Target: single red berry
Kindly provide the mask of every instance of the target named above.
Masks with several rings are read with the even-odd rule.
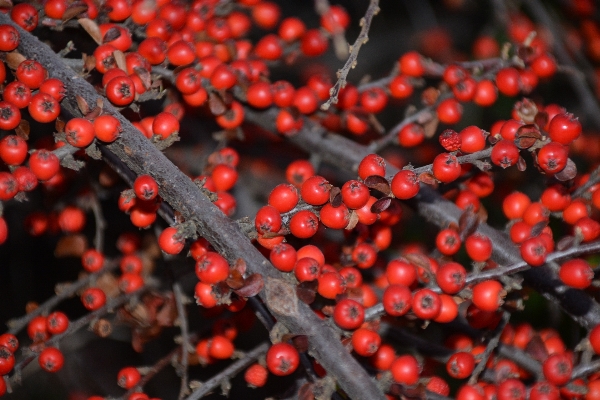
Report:
[[[196,274],[199,280],[205,283],[210,284],[216,283],[225,280],[229,274],[229,265],[226,259],[218,253],[212,252],[208,252],[196,262],[195,268]]]
[[[386,288],[383,295],[382,303],[387,314],[395,317],[404,315],[410,310],[412,303],[412,294],[409,288],[401,284],[392,284]]]
[[[417,176],[413,171],[409,170],[401,170],[394,176],[391,182],[391,190],[395,197],[402,200],[409,199],[417,195],[420,189],[420,182]]]
[[[63,313],[59,311],[55,311],[47,316],[46,321],[46,326],[48,333],[53,335],[57,335],[66,331],[69,325],[69,320],[67,316]]]
[[[416,358],[411,355],[403,355],[395,359],[390,368],[394,382],[404,385],[412,386],[418,382],[421,368]]]
[[[54,347],[47,347],[40,353],[38,361],[41,368],[48,372],[57,372],[63,367],[64,363],[64,357],[61,351]]]
[[[455,180],[461,175],[462,169],[455,155],[448,153],[442,153],[434,158],[432,169],[433,167],[433,174],[436,179],[444,183],[449,183]]]
[[[364,321],[364,307],[356,301],[351,299],[344,299],[337,303],[334,309],[333,318],[336,324],[341,328],[347,330],[353,330],[359,328]]]
[[[567,113],[561,113],[553,117],[550,121],[548,128],[548,132],[551,140],[558,143],[567,145],[578,138],[580,136],[582,129],[580,122],[573,114]]]
[[[486,311],[496,311],[503,302],[503,298],[506,294],[501,283],[494,280],[488,280],[476,284],[473,288],[472,300],[474,305],[481,310]]]
[[[292,374],[297,368],[300,361],[298,352],[295,347],[287,343],[277,343],[270,347],[266,355],[266,361],[267,367],[272,374],[279,376],[286,376]]]
[[[353,332],[351,343],[352,341],[352,346],[355,352],[360,355],[366,357],[373,355],[377,351],[381,344],[381,339],[380,335],[376,332],[372,330],[365,328],[360,328]]]
[[[441,266],[436,273],[436,280],[438,285],[443,292],[449,294],[455,294],[461,291],[464,287],[466,280],[466,270],[461,264],[454,262],[450,262]]]
[[[183,249],[185,245],[185,238],[178,234],[177,228],[173,227],[168,227],[162,231],[158,239],[158,243],[161,250],[168,254],[174,255],[180,253]]]
[[[364,180],[368,177],[374,175],[385,176],[385,169],[386,165],[384,159],[376,154],[369,154],[360,161],[358,168],[358,174],[360,178]]]
[[[259,364],[253,364],[245,371],[244,378],[248,385],[255,387],[261,387],[265,385],[268,377],[268,372],[266,368]]]
[[[430,319],[434,319],[440,314],[441,310],[441,301],[440,296],[436,293],[429,289],[419,289],[414,295],[412,304],[412,308],[415,315],[419,318],[427,320]]]
[[[446,363],[446,370],[450,376],[456,379],[464,379],[470,376],[475,366],[475,359],[472,353],[468,352],[457,352],[452,355]]]
[[[154,179],[154,178],[149,175],[139,175],[134,182],[133,188],[136,195],[139,199],[146,200],[151,200],[155,198],[158,194],[159,190],[158,185]]]

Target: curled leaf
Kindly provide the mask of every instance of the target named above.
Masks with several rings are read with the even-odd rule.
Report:
[[[536,141],[542,138],[539,128],[534,124],[528,124],[520,127],[517,131],[515,141],[516,146],[520,149],[526,149],[534,145]]]
[[[106,32],[102,38],[102,43],[107,43],[117,39],[121,36],[121,30],[116,27],[112,27]]]
[[[437,183],[437,181],[433,175],[433,174],[428,172],[424,172],[419,175],[419,180],[424,183],[429,185],[433,185]]]
[[[77,21],[81,26],[90,36],[97,44],[102,44],[102,35],[100,32],[100,28],[96,22],[88,18],[79,18]]]
[[[117,67],[127,72],[126,58],[123,52],[119,50],[115,50],[113,53],[113,56],[117,65]]]
[[[349,218],[349,222],[345,229],[347,230],[351,230],[354,229],[359,221],[359,218],[357,213],[353,210],[350,213]]]
[[[342,204],[341,191],[339,187],[332,187],[330,191],[330,202],[333,207],[338,207]]]
[[[518,170],[522,172],[526,170],[527,167],[526,162],[520,155],[519,158],[517,162],[517,166]]]
[[[545,127],[546,125],[549,121],[549,117],[547,112],[545,111],[539,111],[536,115],[534,119],[534,123],[538,126],[541,127]]]
[[[299,299],[306,304],[312,304],[316,297],[316,281],[311,281],[307,282],[303,282],[296,286],[296,293]]]
[[[15,129],[15,134],[25,140],[28,140],[30,132],[30,125],[28,120],[26,119],[22,119],[19,124]]]
[[[221,97],[215,93],[210,91],[208,101],[209,108],[212,114],[216,116],[224,114],[227,110],[225,103]]]
[[[574,162],[569,158],[567,161],[567,164],[564,169],[554,175],[555,178],[560,181],[567,181],[572,179],[576,176],[577,172],[577,168]]]
[[[377,175],[373,175],[365,178],[364,184],[369,188],[377,190],[386,195],[391,195],[391,190],[388,181],[384,177]]]
[[[239,296],[242,297],[251,297],[256,295],[263,289],[264,285],[264,281],[261,274],[256,273],[249,276],[244,282],[244,286],[241,288],[233,291]]]
[[[228,278],[226,280],[227,285],[232,289],[237,290],[237,289],[241,289],[244,285],[244,279],[242,275],[238,270],[234,269],[232,269],[229,274]]]
[[[238,258],[233,268],[234,269],[240,272],[242,275],[246,273],[247,266],[245,261],[241,258]]]
[[[575,237],[573,236],[563,236],[556,244],[556,250],[559,251],[563,251],[568,249],[574,246],[576,242],[575,241]]]
[[[392,201],[392,197],[385,197],[376,201],[371,207],[371,212],[374,213],[378,214],[386,210],[390,205]]]
[[[62,19],[63,23],[70,20],[87,11],[88,10],[88,6],[84,3],[80,3],[67,8],[67,9],[64,13]]]
[[[21,63],[22,62],[26,60],[26,57],[17,51],[13,51],[6,54],[6,63],[11,70],[16,70]]]
[[[82,114],[82,115],[86,115],[90,112],[90,108],[87,102],[82,96],[78,95],[76,95],[76,101],[79,109]]]

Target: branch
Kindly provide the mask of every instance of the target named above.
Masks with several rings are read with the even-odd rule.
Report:
[[[549,266],[543,266],[524,271],[523,276],[526,283],[552,301],[560,305],[565,312],[580,325],[589,329],[600,323],[600,305],[585,292],[578,290],[571,290],[561,282]],[[323,127],[305,117],[303,129],[289,139],[307,152],[316,153],[331,164],[343,169],[356,171],[361,160],[370,153],[369,148],[336,134],[327,132]],[[427,221],[439,227],[447,226],[451,223],[458,223],[463,212],[453,203],[443,198],[439,193],[428,186],[422,184],[419,194],[406,203],[412,207]],[[523,262],[519,250],[510,240],[505,233],[497,230],[482,222],[478,227],[477,231],[490,238],[494,246],[492,257],[498,264],[510,265]],[[276,110],[261,112],[246,110],[246,120],[271,131],[275,131],[274,123]],[[389,177],[395,175],[399,170],[388,163],[386,172]]]
[[[96,310],[91,312],[71,323],[66,331],[58,335],[52,337],[44,343],[47,346],[56,346],[62,339],[67,337],[84,327],[89,325],[92,321],[105,314],[113,311],[133,298],[133,297],[141,294],[151,287],[147,286],[135,292],[123,294],[118,297],[108,300],[104,306]],[[21,382],[21,372],[29,363],[37,358],[39,354],[35,353],[27,356],[14,366],[14,373],[10,380],[13,384]]]
[[[563,28],[559,28],[542,3],[538,0],[523,1],[523,4],[532,15],[542,25],[549,29],[555,39],[553,43],[555,53],[559,62],[576,70],[580,68],[575,64],[565,46],[560,33]],[[596,98],[586,81],[577,74],[567,73],[566,75],[578,96],[588,118],[592,120],[593,124],[598,128],[600,127],[600,107]]]
[[[185,399],[188,400],[197,400],[209,393],[220,385],[222,381],[223,381],[234,376],[251,364],[258,358],[268,351],[269,347],[269,343],[264,342],[245,354],[244,357],[229,366],[221,372],[202,384],[198,389],[194,390],[192,394]]]
[[[173,292],[176,304],[178,315],[178,319],[182,336],[181,355],[181,384],[178,398],[182,399],[187,392],[188,394],[188,358],[190,343],[188,324],[185,306],[183,300],[185,296],[181,288],[180,284],[176,282],[173,285]]]
[[[328,110],[332,104],[337,104],[339,91],[347,84],[346,78],[351,68],[352,70],[357,64],[357,59],[360,49],[368,40],[368,33],[373,18],[380,11],[379,4],[379,0],[371,0],[365,15],[360,21],[361,31],[355,42],[350,48],[351,50],[348,58],[341,70],[338,70],[337,75],[338,79],[334,86],[330,90],[330,98],[325,103],[321,105],[321,110]]]
[[[294,287],[285,281],[282,274],[271,265],[243,234],[235,222],[225,216],[199,189],[190,179],[169,160],[122,115],[104,98],[104,112],[113,115],[119,120],[122,130],[121,137],[115,142],[99,146],[103,153],[113,153],[137,174],[148,173],[155,179],[160,188],[159,195],[187,220],[196,223],[199,234],[205,237],[231,264],[240,258],[246,261],[249,274],[260,273],[265,281],[265,289],[259,294],[275,317],[293,333],[307,335],[309,342],[309,350],[349,396],[356,399],[385,399],[384,395],[358,362],[345,350],[336,333],[315,315],[309,306],[299,300]],[[19,32],[21,38],[18,51],[28,58],[36,60],[45,66],[50,77],[58,78],[63,82],[68,93],[60,106],[71,115],[79,115],[75,94],[84,98],[88,104],[95,104],[100,97],[93,86],[73,72],[49,47],[15,24],[5,15],[0,15],[0,23],[13,25]]]
[[[47,313],[62,301],[73,296],[77,292],[88,285],[94,280],[105,273],[111,272],[117,268],[119,264],[115,261],[105,262],[105,266],[100,270],[92,274],[87,275],[73,283],[68,284],[61,288],[60,292],[43,303],[38,306],[35,310],[17,319],[11,320],[7,323],[9,329],[8,333],[17,334],[22,329],[27,326],[30,321],[34,318],[45,313]]]

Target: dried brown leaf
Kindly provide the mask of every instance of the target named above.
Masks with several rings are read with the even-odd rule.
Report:
[[[374,213],[378,214],[386,210],[390,205],[392,201],[392,197],[383,197],[375,202],[371,207],[371,212]]]
[[[97,117],[102,113],[102,109],[99,107],[94,107],[93,109],[83,116],[83,117],[89,120],[93,120]]]
[[[369,188],[377,190],[386,195],[391,195],[391,190],[388,181],[384,177],[377,175],[373,175],[365,178],[364,184]]]
[[[341,205],[342,201],[341,195],[341,191],[339,187],[332,187],[330,191],[330,202],[333,207],[338,207]]]
[[[545,127],[548,122],[549,117],[547,112],[543,111],[539,111],[536,115],[534,121],[535,124],[540,127]]]
[[[424,172],[419,175],[419,181],[429,185],[433,185],[437,183],[437,181],[431,172]]]
[[[26,57],[17,51],[13,51],[6,54],[6,60],[5,60],[8,67],[12,70],[16,70],[21,63],[27,59]]]
[[[575,237],[573,236],[563,236],[556,244],[556,250],[559,251],[563,251],[568,249],[572,247],[576,244]]]
[[[563,170],[553,176],[558,180],[561,181],[567,181],[573,179],[577,174],[577,168],[574,162],[569,158],[567,161],[567,164]]]
[[[422,124],[424,131],[424,135],[427,139],[431,138],[436,134],[439,123],[439,120],[436,115],[424,123],[422,123]]]
[[[245,261],[241,258],[238,258],[236,261],[235,265],[232,268],[238,271],[243,275],[246,273],[247,266]]]
[[[244,279],[242,275],[239,270],[232,269],[227,279],[226,280],[227,285],[232,289],[236,290],[241,288],[244,287]]]
[[[349,222],[345,229],[347,230],[351,230],[354,229],[359,221],[359,218],[357,213],[353,210],[352,209],[349,215]]]
[[[549,355],[543,341],[537,333],[535,336],[533,336],[526,346],[525,351],[528,354],[534,359],[542,363],[544,362]]]
[[[54,253],[55,257],[59,258],[68,257],[81,257],[87,248],[87,240],[85,236],[81,234],[74,234],[61,237],[58,241]]]
[[[524,157],[519,156],[519,158],[517,162],[517,166],[518,170],[522,172],[526,170],[527,166],[526,161],[522,158]]]
[[[55,120],[55,129],[57,133],[62,133],[64,132],[64,128],[66,124],[60,117]]]
[[[478,227],[479,221],[479,217],[473,212],[473,208],[470,204],[462,213],[459,219],[459,226],[458,230],[462,237],[467,237],[474,233]]]
[[[238,296],[243,297],[251,297],[256,295],[263,289],[264,285],[264,281],[261,274],[256,273],[249,276],[244,282],[244,286],[239,289],[234,291]]]
[[[151,81],[151,75],[149,71],[144,68],[140,67],[134,67],[134,72],[140,79],[145,89],[148,90],[151,86],[152,82]]]
[[[74,18],[87,11],[88,10],[88,6],[83,3],[79,3],[81,4],[74,5],[70,7],[65,11],[63,15],[62,20],[64,22],[68,21]]]
[[[117,39],[121,36],[121,30],[116,27],[112,27],[106,32],[102,38],[102,43],[107,43]]]
[[[295,336],[291,339],[294,346],[298,351],[298,352],[302,353],[308,351],[308,345],[309,345],[308,341],[308,337],[305,335],[293,335]]]
[[[531,230],[531,237],[536,237],[540,235],[544,229],[548,224],[548,221],[541,221],[534,225]]]
[[[303,282],[296,286],[296,291],[297,297],[303,302],[307,304],[312,304],[316,297],[316,288],[317,286],[315,280],[310,282]]]
[[[526,149],[534,145],[536,141],[542,138],[539,128],[534,124],[528,124],[522,126],[517,130],[515,142],[516,146],[521,149]]]
[[[98,24],[94,21],[88,18],[81,18],[77,20],[79,23],[90,36],[98,45],[102,44],[102,36]]]
[[[82,115],[86,115],[90,112],[90,108],[87,102],[82,96],[78,95],[76,95],[76,101],[79,109],[82,114]]]
[[[307,382],[298,389],[298,392],[297,396],[298,400],[314,400],[315,398],[313,392],[313,388],[314,384],[309,382]]]
[[[27,141],[29,137],[30,131],[30,125],[28,120],[26,119],[22,119],[19,124],[15,129],[15,131],[16,135]]]
[[[112,53],[118,68],[122,69],[123,71],[127,72],[126,58],[123,52],[119,50],[116,50]]]
[[[224,101],[223,100],[220,96],[213,92],[210,92],[209,95],[208,102],[209,108],[212,114],[216,116],[221,115],[227,111],[227,108]]]

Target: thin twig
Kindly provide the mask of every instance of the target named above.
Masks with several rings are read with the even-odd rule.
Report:
[[[564,30],[559,28],[542,3],[538,0],[523,1],[523,5],[540,24],[549,29],[555,39],[553,42],[554,51],[559,62],[574,69],[579,70],[579,67],[575,64],[565,46],[563,41],[563,37],[560,32]],[[580,103],[584,109],[587,117],[592,121],[596,128],[600,128],[600,107],[596,97],[585,80],[581,78],[578,74],[566,74],[577,95],[580,99]]]
[[[351,48],[350,54],[342,69],[338,70],[337,75],[338,79],[334,86],[330,90],[330,98],[325,103],[321,105],[321,110],[328,110],[332,104],[337,104],[339,91],[345,86],[347,81],[346,79],[349,71],[355,67],[357,63],[357,57],[361,47],[368,41],[368,33],[373,17],[380,11],[379,4],[379,0],[371,0],[364,17],[360,20],[361,32]]]
[[[505,311],[502,316],[501,320],[493,331],[492,330],[491,336],[487,344],[485,351],[481,355],[476,366],[471,375],[468,382],[470,384],[475,384],[478,380],[479,376],[483,371],[486,368],[487,362],[493,351],[495,350],[499,343],[501,334],[509,320],[511,315],[510,313]]]
[[[27,325],[34,318],[40,315],[47,313],[62,301],[73,296],[77,292],[88,285],[100,276],[116,269],[119,265],[119,263],[115,261],[106,261],[104,267],[95,273],[89,274],[70,284],[61,286],[61,291],[41,304],[33,311],[17,319],[10,320],[7,324],[9,328],[8,333],[16,334]]]
[[[179,395],[178,399],[182,399],[189,391],[188,384],[188,358],[190,342],[189,341],[189,332],[187,319],[187,315],[184,304],[184,294],[179,283],[175,282],[173,285],[173,292],[177,308],[179,325],[181,332],[182,339],[181,362],[181,366],[180,370],[181,376],[181,382]]]
[[[116,308],[121,306],[132,299],[134,296],[138,296],[151,288],[150,286],[146,286],[136,292],[123,294],[117,297],[107,300],[106,304],[100,308],[91,312],[80,318],[70,323],[68,329],[64,332],[58,335],[53,336],[45,342],[46,347],[51,346],[55,346],[64,338],[68,337],[82,328],[89,325],[93,321],[106,313],[113,312]],[[37,358],[39,354],[35,353],[27,356],[18,362],[14,367],[14,373],[11,379],[11,384],[20,383],[21,379],[21,373],[24,367]]]
[[[186,398],[186,400],[195,400],[199,399],[219,386],[221,382],[234,376],[251,364],[268,350],[270,346],[268,342],[263,342],[247,353],[240,359],[229,366],[221,372],[202,384],[200,387],[193,391],[191,395]]]

